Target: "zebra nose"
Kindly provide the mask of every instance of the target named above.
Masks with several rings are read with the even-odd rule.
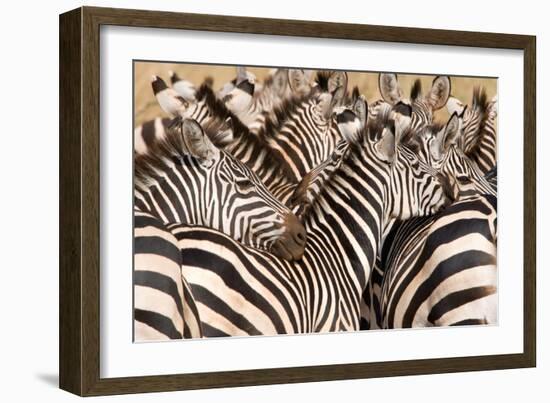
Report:
[[[273,245],[271,250],[273,254],[287,260],[295,261],[301,259],[304,253],[307,238],[305,229],[301,223],[295,215],[289,212],[285,217],[285,221],[284,225],[285,231]]]
[[[306,243],[307,238],[306,231],[304,227],[295,214],[288,214],[286,218],[286,225],[288,233],[299,246],[304,247]]]

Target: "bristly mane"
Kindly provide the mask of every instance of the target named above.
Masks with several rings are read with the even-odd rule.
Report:
[[[420,79],[416,79],[414,82],[413,86],[412,86],[410,95],[411,101],[415,101],[421,96],[422,92],[421,82]]]
[[[374,141],[378,141],[381,137],[383,131],[387,126],[393,131],[395,131],[395,123],[391,116],[392,109],[390,106],[381,108],[376,118],[377,119],[368,119],[366,127],[364,131],[369,140]]]
[[[475,109],[476,106],[485,110],[488,104],[487,98],[487,94],[485,88],[481,88],[480,86],[476,86],[473,91],[472,104],[472,105]]]
[[[266,152],[266,165],[276,167],[288,180],[294,177],[290,168],[281,156],[273,151],[270,145],[269,141],[277,135],[288,118],[294,114],[302,104],[310,98],[310,95],[294,96],[289,99],[284,101],[280,106],[269,112],[264,112],[265,124],[257,134],[251,133],[238,117],[231,112],[222,101],[218,99],[210,86],[203,84],[199,89],[196,96],[197,102],[204,101],[211,115],[215,117],[203,130],[217,146],[215,139],[220,130],[228,130],[226,119],[230,118],[233,131],[233,138],[232,145],[236,142],[244,143],[256,150],[264,149]]]
[[[271,142],[280,132],[285,124],[299,109],[304,103],[311,99],[312,94],[294,95],[289,98],[284,100],[281,105],[277,106],[271,111],[267,111],[263,112],[265,123],[257,134],[250,134],[247,138],[248,144],[254,144],[258,147],[264,147],[267,151],[268,164],[274,164],[284,174],[286,178],[292,180],[294,175],[284,158],[278,153],[273,152]]]
[[[381,137],[382,133],[385,128],[390,128],[391,132],[395,132],[395,123],[391,116],[391,108],[382,109],[375,119],[370,119],[366,126],[360,134],[358,141],[348,144],[347,148],[342,155],[341,166],[347,163],[348,160],[355,158],[364,158],[363,152],[366,142],[371,142],[378,141]],[[324,185],[320,192],[315,194],[313,200],[309,201],[308,206],[302,206],[303,212],[301,215],[302,221],[307,216],[311,206],[315,204],[316,200],[327,191],[327,186],[341,169],[340,167],[330,172],[325,181]],[[307,173],[295,190],[292,199],[296,199],[300,200],[301,197],[316,178]],[[333,158],[332,154],[329,158]]]
[[[173,166],[176,158],[187,155],[192,158],[183,140],[180,125],[182,119],[178,117],[173,119],[166,131],[165,136],[161,138],[157,137],[149,147],[150,152],[143,154],[134,153],[134,188],[139,189],[150,186],[151,180],[158,178],[165,172]]]
[[[480,87],[476,86],[473,92],[472,103],[473,109],[477,111],[480,115],[480,119],[479,130],[475,137],[474,141],[468,151],[467,155],[470,156],[478,150],[481,143],[483,139],[482,133],[484,128],[487,124],[488,120],[490,116],[489,110],[489,104],[485,88]]]
[[[196,95],[197,102],[203,101],[207,107],[211,116],[213,117],[207,125],[203,125],[203,129],[205,132],[215,145],[219,146],[218,135],[221,131],[232,129],[234,138],[248,137],[249,133],[248,127],[234,114],[229,110],[223,102],[217,98],[211,86],[208,82],[204,82],[200,87]],[[231,127],[228,127],[227,120],[229,119],[231,123]]]
[[[321,90],[324,92],[328,92],[328,84],[332,71],[319,71],[316,73],[315,82],[319,88]]]

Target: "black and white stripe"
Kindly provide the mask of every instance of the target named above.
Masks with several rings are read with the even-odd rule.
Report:
[[[197,309],[188,284],[181,272],[181,255],[178,242],[172,233],[155,216],[135,209],[134,214],[134,270],[133,274],[134,296],[134,340],[139,341],[202,337],[202,331]]]
[[[305,234],[304,229],[289,209],[272,196],[257,176],[245,165],[226,152],[215,147],[196,121],[187,119],[180,121],[176,119],[175,128],[169,131],[166,137],[153,143],[150,153],[136,156],[134,165],[135,175],[135,206],[156,216],[164,223],[181,223],[205,225],[215,228],[249,245],[271,251],[284,258],[295,259],[300,258],[305,242]]]
[[[198,309],[204,335],[208,337],[231,335],[247,335],[333,331],[358,329],[360,296],[365,286],[375,259],[386,217],[392,214],[398,217],[431,214],[440,209],[447,201],[440,177],[429,167],[419,161],[407,147],[395,144],[395,136],[390,127],[379,126],[383,132],[374,143],[366,134],[352,141],[341,166],[337,168],[313,202],[303,221],[309,233],[303,259],[292,263],[275,257],[269,253],[244,246],[228,236],[208,228],[183,225],[169,225],[170,230],[177,237],[182,253],[182,272],[189,284]],[[410,193],[405,199],[415,202],[401,203],[392,201],[402,198],[405,191]]]

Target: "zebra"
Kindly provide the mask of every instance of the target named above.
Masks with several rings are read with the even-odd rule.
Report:
[[[285,203],[293,189],[305,174],[324,160],[332,151],[336,143],[341,137],[332,113],[345,99],[347,83],[347,75],[343,72],[319,72],[316,77],[317,83],[316,90],[304,97],[294,97],[286,101],[273,112],[277,119],[266,118],[265,127],[256,135],[251,135],[248,129],[227,107],[215,94],[208,85],[202,85],[197,94],[197,104],[187,105],[179,100],[176,93],[165,87],[155,93],[162,108],[169,113],[175,113],[182,117],[194,116],[204,125],[208,126],[213,120],[219,128],[209,137],[217,144],[221,143],[223,148],[235,157],[249,166],[261,179],[273,195]],[[299,73],[303,81],[307,79],[305,74]],[[294,79],[294,85],[298,85]]]
[[[488,194],[496,197],[496,187],[485,178],[486,173],[481,170],[476,162],[469,157],[464,149],[463,132],[463,118],[458,116],[455,111],[444,126],[438,123],[426,126],[416,131],[411,128],[407,131],[407,135],[411,136],[410,143],[414,143],[415,152],[427,163],[449,178],[456,187],[457,196],[465,197],[473,193]]]
[[[433,113],[446,105],[450,96],[451,90],[451,79],[447,76],[436,76],[433,81],[429,92],[425,95],[422,94],[422,88],[420,79],[415,80],[411,89],[410,98],[408,99],[404,97],[402,88],[399,84],[397,74],[391,73],[379,73],[379,90],[384,102],[402,109],[410,107],[412,112],[411,116],[410,125],[414,131],[433,121]],[[370,111],[371,115],[376,115],[376,109]],[[382,102],[378,102],[376,106],[380,106]]]
[[[216,147],[195,120],[187,119],[176,119],[173,130],[169,130],[166,137],[158,140],[151,145],[151,153],[136,156],[134,161],[135,185],[135,206],[158,217],[164,223],[182,223],[207,225],[221,230],[238,240],[255,247],[267,250],[280,257],[288,259],[298,259],[302,256],[306,240],[305,230],[293,213],[279,201],[271,195],[252,170],[226,152]]]
[[[455,197],[468,198],[490,198],[496,209],[496,187],[488,182],[487,178],[477,169],[477,165],[466,157],[459,146],[458,136],[462,133],[458,115],[454,113],[444,127],[440,125],[430,125],[415,133],[409,127],[403,135],[411,148],[424,161],[428,162],[447,178],[457,185]],[[420,247],[426,243],[426,234],[444,222],[447,230],[451,235],[464,233],[464,223],[454,216],[455,222],[448,223],[450,214],[440,213],[441,218],[416,218],[403,225],[390,220],[384,230],[381,253],[376,264],[373,268],[369,284],[363,295],[361,319],[361,329],[383,327],[381,305],[382,284],[385,277],[383,265],[387,263],[380,257],[386,255],[389,247],[394,248],[394,253]],[[495,245],[490,243],[497,239],[495,235],[487,238],[484,245],[487,253],[480,256],[476,246],[472,246],[467,243],[461,245],[462,249],[455,250],[455,255],[470,257],[469,263],[479,263],[479,269],[486,274],[479,279],[479,273],[473,269],[462,278],[467,280],[464,284],[478,284],[480,290],[496,290]],[[294,202],[307,207],[328,179],[340,165],[347,144],[340,144],[330,159],[311,172],[299,189],[300,199]],[[473,204],[461,204],[451,206],[455,209],[460,205],[462,221],[469,215],[472,224],[470,238],[474,240],[479,228],[473,224],[478,223],[480,214],[478,210],[468,211],[466,207]],[[494,298],[488,296],[479,300],[483,309],[479,308],[478,312],[487,313],[488,323],[494,323],[495,313]],[[422,274],[432,269],[435,274],[444,273],[445,263],[440,268],[426,263],[422,270]],[[461,324],[478,323],[469,316],[469,321]],[[491,219],[486,219],[487,228],[491,228]],[[461,285],[450,281],[451,285],[458,289]],[[488,281],[487,272],[491,281],[489,285],[480,283]],[[308,210],[302,209],[299,214],[306,214]],[[496,211],[488,216],[496,218]],[[490,267],[485,264],[487,260],[492,262]],[[352,111],[348,110],[347,114],[353,116]],[[425,319],[424,325],[431,324]],[[483,246],[484,242],[480,240],[479,245]],[[354,120],[350,116],[345,120]],[[396,231],[398,240],[394,239]]]
[[[208,133],[216,146],[222,147],[233,141],[233,132],[243,126],[236,116],[226,108],[215,102],[208,104],[205,98],[210,94],[205,94],[209,84],[205,83],[194,94],[194,100],[190,101],[181,96],[174,88],[169,88],[162,78],[155,75],[151,80],[152,90],[159,105],[171,118],[164,118],[158,117],[139,126],[134,129],[134,149],[136,154],[143,155],[149,153],[149,147],[158,139],[163,139],[170,127],[173,117],[178,116],[196,120],[202,126],[216,126],[216,132]],[[220,120],[225,121],[220,124]]]
[[[307,215],[303,217],[308,234],[308,240],[302,259],[292,262],[278,258],[268,252],[249,247],[214,229],[182,224],[170,224],[166,226],[179,242],[182,260],[182,272],[189,285],[198,310],[204,336],[249,335],[357,330],[359,326],[359,302],[379,247],[381,230],[387,217],[408,218],[412,216],[432,214],[445,206],[449,201],[443,179],[430,167],[418,160],[405,144],[399,142],[399,135],[384,115],[385,121],[371,125],[369,130],[382,131],[377,141],[371,141],[365,130],[350,139],[345,158],[313,202]],[[400,203],[404,192],[411,203]]]
[[[496,119],[498,114],[497,107],[498,107],[496,95],[491,101],[487,100],[486,90],[477,86],[474,90],[472,98],[472,107],[469,108],[454,97],[450,97],[447,104],[447,108],[450,114],[455,112],[464,114],[463,139],[464,143],[463,147],[465,154],[475,161],[482,172],[487,173],[496,165],[497,153]]]
[[[188,284],[181,272],[181,255],[177,240],[161,221],[151,214],[135,209],[134,214],[134,269],[133,273],[134,303],[134,341],[139,341],[202,337],[202,330],[197,309]]]
[[[384,250],[392,249],[393,258],[382,258],[363,296],[362,311],[362,328],[423,326],[455,324],[441,319],[435,321],[433,316],[427,316],[437,301],[424,302],[423,309],[413,322],[411,316],[395,318],[395,310],[411,312],[417,312],[407,306],[413,302],[407,299],[418,286],[420,279],[424,279],[429,275],[442,279],[454,272],[458,260],[466,270],[459,276],[447,280],[443,289],[456,302],[454,317],[457,318],[459,314],[466,315],[458,324],[494,323],[496,319],[496,302],[493,296],[496,292],[496,182],[491,182],[463,152],[459,138],[462,133],[456,111],[443,129],[434,124],[421,130],[419,137],[424,146],[420,146],[418,141],[413,147],[418,154],[418,149],[423,149],[424,159],[431,159],[430,163],[456,183],[460,200],[435,217],[425,219],[417,218],[404,223],[392,223],[386,230],[382,256],[389,255]],[[428,282],[422,286],[425,297],[437,291],[441,298],[442,288],[435,289],[440,283]],[[465,308],[478,305],[477,314],[486,314],[484,318],[472,318],[472,311]],[[480,297],[467,287],[470,286],[487,295]],[[408,274],[414,268],[417,277]],[[401,282],[399,291],[395,291],[397,282]],[[479,298],[478,303],[469,300]],[[447,247],[452,240],[452,248]],[[401,295],[405,289],[409,293]],[[393,289],[399,296],[392,294]],[[444,305],[442,301],[438,309]]]
[[[489,324],[497,322],[496,211],[490,196],[476,195],[456,202],[435,216],[422,219],[415,219],[404,223],[397,229],[394,241],[383,264],[386,269],[383,276],[380,301],[381,323],[383,328]]]
[[[252,134],[257,134],[265,124],[266,118],[273,120],[277,118],[274,111],[282,105],[284,101],[289,100],[293,97],[304,97],[308,95],[313,87],[309,84],[313,71],[278,68],[271,71],[269,76],[265,79],[263,85],[259,85],[254,75],[242,67],[237,67],[237,77],[223,87],[218,96],[226,105],[248,128]]]

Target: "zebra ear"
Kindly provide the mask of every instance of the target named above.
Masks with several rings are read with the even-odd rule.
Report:
[[[386,127],[383,130],[380,140],[377,141],[374,147],[377,155],[380,159],[389,163],[392,163],[394,160],[396,152],[396,140],[395,135],[390,128]]]
[[[305,70],[301,69],[288,69],[288,82],[291,89],[293,93],[299,94],[303,94],[308,93],[310,87],[309,84],[309,79],[310,81],[309,75]]]
[[[449,149],[453,145],[458,143],[460,132],[460,120],[457,114],[455,112],[449,120],[444,128],[437,133],[435,140],[430,146],[430,151],[434,159],[440,160]]]
[[[432,87],[427,97],[428,101],[434,110],[440,109],[445,106],[449,98],[451,91],[451,82],[449,76],[437,76],[432,83]]]
[[[363,127],[366,125],[368,116],[368,107],[367,102],[364,98],[363,96],[359,96],[355,101],[353,106],[353,110],[359,119]]]
[[[219,157],[219,150],[210,140],[201,127],[198,122],[192,119],[186,119],[182,121],[181,128],[183,140],[190,154],[200,160],[203,165],[210,165],[213,161]]]
[[[272,86],[274,93],[281,97],[283,96],[287,88],[288,82],[288,73],[285,69],[279,68],[272,74]]]
[[[413,101],[417,100],[418,98],[422,96],[422,85],[420,79],[416,79],[413,84],[412,89],[411,87],[410,99]]]
[[[459,116],[455,113],[453,114],[447,123],[444,130],[445,134],[445,149],[448,149],[450,146],[458,143],[460,132],[460,120]]]
[[[236,71],[237,69],[236,85],[238,85],[244,81],[247,81],[249,77],[246,69],[244,66],[237,66]]]
[[[346,94],[347,90],[348,77],[346,72],[342,71],[336,71],[332,72],[328,80],[328,90],[331,95],[332,93],[332,106],[340,105],[344,99]]]
[[[452,115],[455,113],[460,116],[465,111],[466,107],[466,105],[456,98],[452,96],[450,96],[446,104],[446,107],[449,114]]]
[[[393,73],[380,73],[379,78],[379,90],[382,97],[384,101],[392,105],[394,105],[403,99],[403,93],[398,82],[397,75]]]
[[[190,104],[172,88],[169,88],[164,81],[160,77],[156,76],[152,76],[151,84],[154,95],[159,105],[164,111],[170,115],[174,116],[178,116],[180,112],[186,108]]]

